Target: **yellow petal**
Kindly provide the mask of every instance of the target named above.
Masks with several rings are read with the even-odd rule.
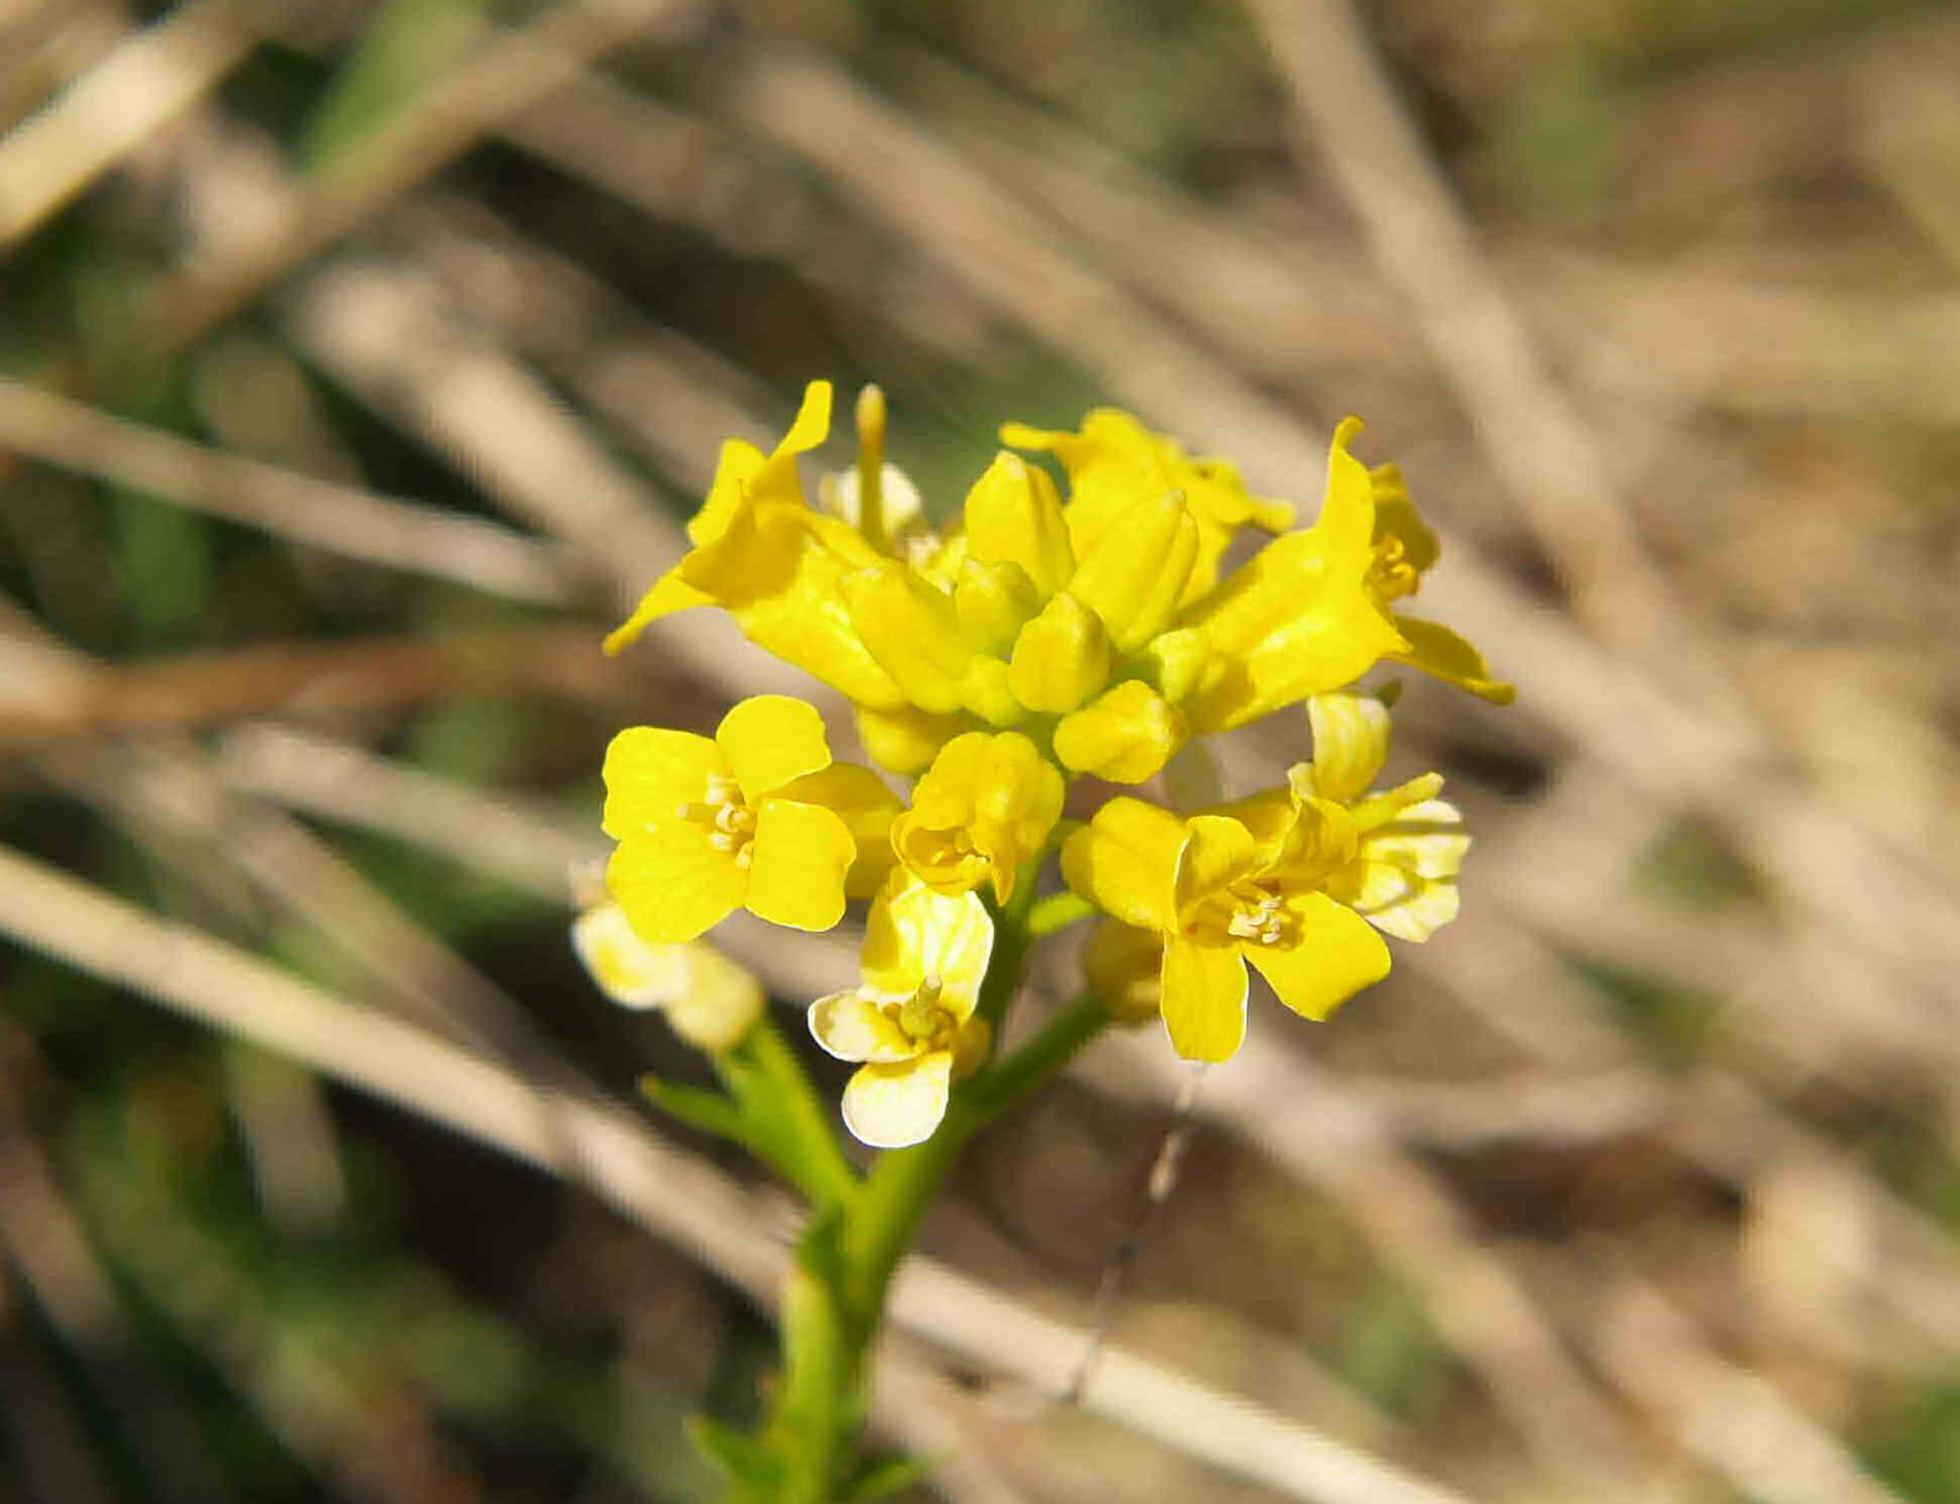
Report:
[[[1366,582],[1373,564],[1374,493],[1367,471],[1346,449],[1359,424],[1351,418],[1339,426],[1330,453],[1328,483],[1321,513],[1312,528],[1276,538],[1194,609],[1185,625],[1203,628],[1215,656],[1204,685],[1187,708],[1195,728],[1208,731],[1230,729],[1313,694],[1337,689],[1356,680],[1381,657],[1407,648]]]
[[[662,728],[634,727],[615,734],[606,752],[603,775],[607,791],[602,826],[606,834],[617,840],[678,819],[681,807],[705,800],[710,777],[733,775],[726,756],[713,740],[690,733]]]
[[[862,1142],[874,1148],[904,1148],[927,1140],[943,1119],[949,1098],[953,1054],[949,1051],[938,1051],[903,1062],[883,1065],[865,1064],[847,1083],[841,1104],[846,1127]]]
[[[1002,452],[969,492],[963,512],[971,557],[984,563],[1012,563],[1020,567],[1043,599],[1067,585],[1076,565],[1059,495],[1047,473],[1016,456]]]
[[[892,773],[911,776],[924,770],[948,741],[970,728],[970,723],[964,715],[933,715],[909,706],[893,710],[873,710],[860,705],[855,713],[859,737],[872,760]]]
[[[1484,656],[1470,643],[1450,629],[1439,624],[1398,614],[1395,618],[1396,626],[1407,647],[1390,652],[1390,657],[1495,704],[1506,705],[1516,700],[1515,686],[1492,677]]]
[[[842,817],[827,809],[782,798],[769,798],[757,810],[756,834],[749,849],[752,858],[746,902],[751,912],[770,922],[806,931],[822,931],[833,927],[844,914],[846,877],[856,856],[856,845]]]
[[[714,599],[690,585],[681,577],[678,566],[665,573],[642,598],[629,618],[603,640],[602,649],[608,656],[616,655],[637,640],[649,625],[665,616],[684,610],[712,604]]]
[[[821,445],[827,438],[830,426],[833,400],[833,385],[825,380],[813,380],[807,384],[798,412],[789,430],[774,451],[772,458],[788,457],[807,452]]]
[[[628,833],[613,852],[606,870],[606,886],[639,936],[652,944],[674,944],[694,940],[742,904],[749,878],[736,864],[731,854],[711,844],[709,833],[699,824],[677,820],[645,833]]]
[[[721,536],[689,553],[681,567],[684,579],[728,611],[751,641],[840,691],[857,704],[894,710],[907,701],[903,691],[877,662],[851,622],[842,591],[845,577],[880,560],[853,528],[809,509],[791,484],[788,497],[746,497]]]
[[[976,893],[942,893],[919,881],[895,874],[874,904],[867,926],[862,965],[867,983],[882,993],[910,994],[929,978],[937,980],[940,1006],[962,1020],[972,1014],[994,945],[994,925]]]
[[[1351,692],[1311,696],[1307,703],[1313,745],[1313,789],[1319,796],[1340,803],[1353,803],[1368,791],[1386,762],[1392,732],[1388,707],[1376,696]]]
[[[831,1056],[852,1063],[893,1063],[912,1059],[918,1052],[916,1045],[882,1007],[854,990],[821,997],[808,1010],[808,1024],[814,1040]]]
[[[1109,529],[1080,563],[1067,591],[1102,619],[1115,652],[1128,655],[1163,630],[1180,603],[1198,551],[1199,530],[1180,492],[1171,492],[1129,506],[1121,527]]]
[[[1126,1024],[1157,1017],[1161,1005],[1164,940],[1159,933],[1106,919],[1096,925],[1082,951],[1082,969],[1087,984],[1113,1018]]]
[[[1185,822],[1186,840],[1178,859],[1175,880],[1176,898],[1180,914],[1255,872],[1263,865],[1264,856],[1250,831],[1238,821],[1219,815],[1195,815]]]
[[[1408,941],[1422,942],[1457,915],[1458,899],[1456,880],[1470,842],[1458,810],[1443,800],[1429,800],[1404,808],[1393,820],[1362,836],[1356,861],[1329,885],[1329,894],[1357,912],[1383,932]]]
[[[1166,948],[1163,965],[1161,1008],[1173,1046],[1183,1058],[1216,1063],[1231,1058],[1243,1044],[1248,985],[1245,964],[1236,947],[1209,947],[1178,938]]]
[[[651,945],[635,933],[617,903],[603,903],[583,912],[573,926],[573,944],[589,974],[610,999],[632,1009],[664,1008],[676,1033],[693,1046],[713,1053],[728,1049],[741,1040],[760,1016],[766,1001],[762,986],[744,968],[704,942]]]
[[[1071,835],[1062,848],[1062,872],[1071,890],[1127,924],[1159,931],[1177,928],[1175,885],[1178,860],[1186,839],[1185,824],[1169,811],[1133,798],[1117,797],[1102,805],[1089,824]]]
[[[1312,532],[1287,534],[1268,545],[1196,608],[1191,623],[1205,631],[1211,652],[1202,683],[1185,704],[1196,730],[1229,730],[1308,697],[1352,683],[1384,656],[1400,652],[1407,646],[1367,587],[1362,566],[1329,557]]]
[[[685,984],[685,946],[649,944],[635,933],[617,902],[603,902],[582,912],[571,927],[574,951],[601,992],[620,1005],[635,1009],[653,1008],[675,997]]]
[[[1323,1020],[1355,993],[1387,976],[1391,966],[1387,946],[1363,918],[1323,894],[1312,892],[1293,901],[1286,906],[1299,939],[1293,945],[1245,946],[1245,955],[1261,973],[1284,1005],[1309,1019]]]
[[[1126,680],[1109,689],[1091,704],[1064,717],[1055,730],[1053,743],[1057,758],[1071,771],[1091,774],[1116,783],[1132,784],[1144,782],[1161,770],[1186,739],[1187,731],[1183,715],[1153,688],[1139,680]]]
[[[963,563],[954,595],[956,615],[970,642],[985,652],[1002,656],[1009,652],[1022,626],[1039,612],[1043,597],[1021,566],[1011,561],[986,562],[970,558]]]
[[[746,802],[755,805],[765,795],[801,776],[827,767],[831,760],[821,714],[807,702],[783,695],[760,695],[743,700],[727,712],[716,731],[716,740],[727,757]]]
[[[853,764],[836,763],[786,784],[778,791],[783,798],[828,809],[842,818],[855,843],[856,854],[846,878],[846,896],[865,899],[875,893],[896,860],[890,844],[890,825],[900,806],[897,799],[872,770]]]
[[[1010,662],[1010,684],[1017,699],[1031,710],[1063,714],[1076,708],[1102,688],[1110,673],[1110,647],[1102,621],[1070,595],[1058,595],[1019,633]]]
[[[960,686],[973,649],[960,629],[951,598],[907,566],[886,561],[853,574],[844,582],[851,622],[875,658],[915,706],[931,714],[949,714],[961,709]]]
[[[1059,817],[1064,795],[1062,777],[1026,736],[1007,731],[999,734],[969,733],[948,742],[914,790],[912,808],[893,822],[893,844],[903,862],[926,883],[946,891],[960,891],[990,880],[997,899],[1004,902],[1013,888],[1019,868],[1041,848]]]

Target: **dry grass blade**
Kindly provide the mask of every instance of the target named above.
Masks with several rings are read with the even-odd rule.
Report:
[[[1376,55],[1347,0],[1247,0],[1290,87],[1295,106],[1312,126],[1308,145],[1323,154],[1367,235],[1376,262],[1409,305],[1414,320],[1482,436],[1486,459],[1512,490],[1571,592],[1575,614],[1599,640],[1647,653],[1678,650],[1679,603],[1650,561],[1603,457],[1577,412],[1549,377],[1521,320],[1486,263],[1445,181],[1399,103]]]
[[[517,692],[624,702],[631,697],[634,677],[598,656],[587,631],[556,628],[332,645],[267,646],[189,656],[178,660],[60,671],[23,682],[13,678],[0,698],[0,747],[40,744],[66,738],[197,727],[260,715],[332,715],[397,708],[450,697]]]
[[[222,266],[189,271],[160,293],[156,311],[164,342],[176,346],[193,341],[309,258],[316,256],[447,165],[500,124],[563,86],[604,53],[642,36],[663,21],[679,21],[693,12],[692,0],[566,0],[525,28],[492,35],[405,110],[340,155],[306,188],[276,227]]]
[[[50,392],[0,378],[0,448],[166,498],[172,502],[339,554],[521,600],[563,605],[570,597],[568,570],[552,548],[489,522],[371,493],[207,447],[115,417]]]
[[[0,851],[0,927],[18,940],[199,1020],[302,1061],[354,1087],[589,1188],[629,1218],[688,1251],[760,1301],[769,1302],[788,1258],[748,1196],[719,1172],[654,1137],[635,1117],[611,1105],[539,1087],[504,1068],[400,1021],[342,1000],[203,934],[164,922],[18,852]],[[1166,1444],[1315,1504],[1463,1504],[1461,1499],[1241,1400],[1216,1393],[1126,1353],[1111,1351],[1084,1397],[1085,1407]],[[1084,1336],[930,1261],[913,1260],[902,1271],[893,1309],[897,1325],[949,1351],[1052,1390],[1067,1378]]]
[[[1598,1339],[1599,1356],[1624,1385],[1664,1418],[1689,1448],[1725,1474],[1745,1494],[1769,1504],[1902,1504],[1900,1497],[1874,1479],[1829,1432],[1803,1415],[1761,1378],[1736,1367],[1702,1345],[1689,1326],[1657,1293],[1629,1280],[1613,1294],[1602,1317]]]
[[[109,169],[190,108],[250,53],[257,40],[250,6],[241,0],[190,0],[151,27],[133,33],[44,110],[0,139],[0,248],[30,233]]]

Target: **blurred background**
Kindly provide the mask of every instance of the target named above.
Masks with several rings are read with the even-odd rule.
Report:
[[[1102,1270],[1132,1222],[1182,1075],[1157,1032],[1102,1042],[1065,1083],[974,1151],[924,1239],[934,1262],[903,1304],[877,1415],[886,1442],[944,1460],[928,1491],[955,1504],[1300,1499],[1360,1504],[1634,1500],[1830,1504],[1960,1501],[1960,505],[1960,12],[1924,1],[975,0],[545,0],[0,0],[0,1500],[695,1501],[715,1491],[681,1429],[690,1410],[743,1419],[773,1355],[765,1296],[792,1225],[786,1202],[725,1153],[633,1106],[639,1072],[702,1078],[659,1020],[606,1004],[569,954],[570,873],[600,854],[598,762],[613,730],[643,720],[697,728],[787,674],[711,620],[676,619],[616,663],[596,639],[672,558],[725,435],[772,441],[811,376],[887,388],[895,457],[948,516],[1009,416],[1057,427],[1116,402],[1311,509],[1333,421],[1359,412],[1370,462],[1396,458],[1447,545],[1418,609],[1461,627],[1521,689],[1511,711],[1410,683],[1393,774],[1443,768],[1476,831],[1462,919],[1324,1028],[1255,1003],[1252,1047],[1206,1080],[1184,1181],[1147,1238],[1086,1406],[1056,1405]],[[853,964],[850,932],[791,942],[729,927],[789,1011]],[[1247,788],[1299,755],[1304,727],[1285,717],[1234,742],[1228,777]]]

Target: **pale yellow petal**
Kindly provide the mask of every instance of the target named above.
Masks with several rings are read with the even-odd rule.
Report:
[[[749,850],[752,859],[746,902],[751,912],[770,922],[807,931],[822,931],[833,927],[844,914],[846,877],[856,856],[856,844],[844,820],[831,810],[782,798],[769,798],[758,807],[756,833]]]
[[[684,946],[649,944],[633,930],[622,908],[615,902],[605,902],[583,911],[573,923],[571,931],[574,950],[593,981],[610,1000],[632,1009],[650,1009],[674,998],[683,988],[687,971]]]
[[[725,755],[712,739],[665,728],[633,727],[617,733],[608,746],[603,773],[607,794],[601,828],[616,840],[680,818],[683,806],[706,800],[710,778],[733,776]]]
[[[1189,1060],[1217,1062],[1231,1058],[1243,1043],[1246,1025],[1247,978],[1244,961],[1235,947],[1209,947],[1178,939],[1166,948],[1162,971],[1161,1008],[1173,1046],[1181,1056]]]
[[[1388,708],[1376,695],[1345,691],[1309,697],[1307,707],[1312,734],[1314,790],[1319,796],[1340,803],[1353,803],[1368,791],[1386,762],[1390,744],[1391,726]]]
[[[684,947],[685,976],[679,989],[664,1007],[665,1015],[677,1035],[696,1048],[715,1054],[732,1048],[750,1032],[767,1006],[766,994],[755,977],[729,957],[701,941]]]
[[[841,1101],[844,1121],[854,1136],[871,1147],[885,1149],[907,1147],[928,1140],[943,1119],[949,1099],[953,1057],[951,1051],[937,1051],[902,1063],[863,1066],[848,1082]]]
[[[1352,995],[1388,975],[1391,960],[1385,944],[1363,918],[1321,893],[1312,893],[1287,904],[1291,944],[1267,946],[1247,945],[1244,952],[1287,1008],[1310,1019],[1323,1020]]]
[[[867,983],[881,992],[909,994],[930,978],[938,983],[941,1007],[962,1020],[972,1014],[993,948],[994,926],[981,899],[974,892],[945,893],[915,880],[907,882],[895,876],[878,898],[868,922],[862,965]]]
[[[878,1003],[853,990],[820,997],[808,1010],[808,1024],[814,1040],[831,1056],[850,1063],[893,1063],[912,1059],[918,1052],[916,1045]]]
[[[790,781],[828,766],[831,760],[822,717],[813,705],[799,699],[781,695],[758,695],[742,701],[728,711],[716,731],[716,741],[726,755],[746,801],[752,805]]]
[[[635,932],[653,944],[674,944],[695,939],[742,904],[749,880],[728,852],[713,845],[707,831],[699,824],[677,821],[644,833],[628,833],[612,854],[606,872],[607,888],[626,914]]]

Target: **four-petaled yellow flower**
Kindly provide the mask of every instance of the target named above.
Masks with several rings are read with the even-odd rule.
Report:
[[[833,1056],[860,1066],[844,1089],[843,1119],[856,1137],[875,1148],[905,1147],[929,1138],[945,1114],[952,1084],[977,1067],[987,1053],[991,1030],[975,1012],[993,948],[994,926],[978,894],[939,892],[901,871],[894,871],[872,906],[862,956],[862,985],[818,1000],[808,1011],[809,1026],[817,1042]]]
[[[1041,851],[1061,812],[1064,794],[1063,778],[1027,738],[1015,733],[975,733],[964,734],[947,743],[914,789],[912,807],[893,821],[892,845],[899,858],[922,883],[944,893],[961,893],[989,883],[997,903],[1005,903],[1012,894],[1020,867]]]
[[[1120,796],[1106,804],[1062,848],[1063,873],[1072,889],[1127,925],[1156,932],[1163,944],[1160,1006],[1174,1047],[1188,1059],[1218,1061],[1236,1054],[1244,1035],[1249,962],[1263,975],[1284,1004],[1306,1017],[1322,1020],[1351,995],[1388,974],[1387,948],[1366,921],[1323,891],[1327,878],[1354,860],[1357,836],[1347,812],[1323,800],[1303,800],[1277,828],[1256,833],[1232,814],[1199,814],[1186,819],[1134,799]]]
[[[806,930],[827,930],[843,916],[847,892],[863,895],[874,889],[891,862],[886,836],[897,802],[870,770],[832,762],[821,719],[814,707],[790,697],[766,695],[745,700],[727,712],[713,739],[679,731],[636,726],[615,736],[606,756],[604,830],[619,843],[607,867],[606,884],[638,934],[654,944],[692,940],[740,906],[771,922]]]
[[[626,1008],[663,1010],[676,1035],[702,1051],[719,1053],[737,1045],[761,1017],[767,998],[755,976],[707,943],[652,944],[635,932],[618,903],[602,902],[584,911],[572,925],[573,946],[589,975],[608,998]]]
[[[1458,913],[1457,877],[1470,843],[1460,812],[1438,797],[1443,779],[1431,772],[1387,791],[1368,792],[1387,759],[1391,732],[1388,708],[1377,696],[1343,692],[1308,701],[1315,759],[1289,770],[1290,802],[1329,801],[1347,808],[1357,834],[1354,859],[1328,876],[1327,892],[1392,937],[1422,942]]]
[[[1198,458],[1121,411],[1097,409],[1073,433],[1004,425],[1005,443],[1055,455],[1068,479],[1066,496],[1041,466],[1003,450],[970,489],[958,520],[936,530],[915,487],[884,460],[886,407],[876,387],[859,397],[857,467],[825,481],[815,508],[803,492],[796,461],[828,435],[832,389],[817,381],[774,452],[729,442],[682,558],[606,643],[615,652],[666,613],[711,604],[726,609],[751,639],[845,695],[873,761],[919,780],[904,811],[870,770],[832,763],[819,713],[798,699],[759,696],[731,709],[713,739],[643,727],[621,733],[608,752],[605,828],[618,842],[606,879],[618,906],[581,919],[580,950],[612,996],[659,1000],[676,1017],[712,998],[725,1024],[751,992],[680,946],[741,905],[773,922],[816,931],[838,922],[848,898],[874,894],[861,987],[814,1004],[810,1027],[827,1050],[861,1065],[845,1097],[846,1120],[868,1144],[916,1143],[940,1121],[952,1082],[986,1056],[990,1031],[974,1014],[994,941],[988,902],[1004,906],[1049,844],[1076,774],[1133,786],[1160,775],[1189,798],[1201,738],[1306,704],[1315,756],[1290,770],[1288,785],[1184,817],[1134,797],[1111,798],[1063,846],[1065,880],[1106,915],[1084,951],[1084,969],[1115,1017],[1162,1015],[1176,1048],[1190,1059],[1224,1060],[1242,1044],[1250,963],[1293,1011],[1319,1019],[1390,969],[1380,932],[1419,942],[1453,917],[1467,837],[1435,774],[1371,792],[1389,750],[1387,705],[1350,688],[1382,660],[1405,663],[1500,704],[1513,696],[1472,645],[1446,627],[1399,613],[1441,551],[1393,465],[1369,470],[1350,452],[1358,421],[1336,428],[1319,515],[1295,530],[1291,505],[1254,496],[1228,462]],[[1274,534],[1239,569],[1221,573],[1231,545],[1247,526]]]

